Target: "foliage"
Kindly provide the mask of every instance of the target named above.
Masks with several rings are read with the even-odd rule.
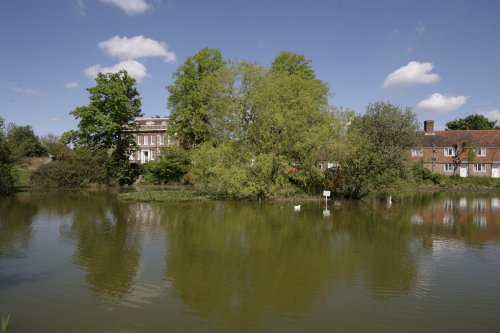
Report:
[[[2,313],[2,331],[3,333],[7,332],[7,329],[10,318],[10,313]]]
[[[0,195],[6,195],[12,193],[14,186],[14,179],[12,173],[12,167],[13,163],[11,151],[9,146],[7,143],[4,123],[4,119],[0,117]]]
[[[204,78],[200,85],[208,92],[206,102],[215,109],[207,123],[205,142],[197,146],[193,154],[193,179],[214,191],[237,197],[265,197],[284,192],[288,193],[295,192],[299,189],[306,191],[316,191],[325,177],[316,167],[319,158],[327,156],[332,149],[334,135],[333,124],[336,120],[327,105],[328,87],[324,82],[302,75],[267,69],[257,64],[246,62],[233,62]]]
[[[188,146],[200,144],[211,138],[210,123],[214,113],[218,110],[209,102],[210,96],[210,86],[208,86],[206,81],[215,73],[225,66],[225,62],[222,57],[221,52],[215,49],[204,48],[192,56],[186,58],[184,62],[176,71],[173,75],[174,83],[166,88],[169,92],[168,105],[172,120],[170,128],[170,135],[176,135],[181,142]]]
[[[303,55],[292,52],[287,52],[283,51],[275,58],[271,65],[271,71],[283,73],[289,75],[298,75],[306,79],[315,79],[316,77],[313,69],[309,65],[311,61],[306,59]]]
[[[15,180],[15,186],[18,187],[22,187],[29,186],[30,184],[30,179],[31,175],[33,172],[33,170],[27,168],[21,167],[14,167],[13,171],[13,175]]]
[[[141,101],[136,86],[136,81],[123,70],[117,73],[99,73],[95,79],[97,85],[88,89],[90,105],[78,107],[70,113],[79,121],[79,129],[64,133],[61,140],[65,143],[72,143],[77,147],[84,147],[94,150],[110,151],[112,160],[110,172],[114,172],[114,176],[119,184],[129,184],[133,182],[133,172],[128,165],[128,150],[131,145],[135,145],[131,129],[135,128],[135,118],[141,116]]]
[[[41,143],[46,147],[48,154],[52,156],[53,160],[58,160],[67,159],[71,153],[71,149],[65,144],[61,140],[61,138],[54,134],[50,133],[40,138]]]
[[[69,158],[61,160],[57,160],[51,163],[39,167],[31,176],[31,182],[33,186],[40,187],[61,187],[65,188],[84,187],[93,184],[109,184],[111,181],[110,169],[109,165],[113,162],[105,151],[94,148],[88,148],[80,147],[73,152]]]
[[[468,116],[464,118],[460,118],[446,123],[445,125],[448,130],[493,130],[500,129],[500,127],[496,125],[496,121],[489,121],[484,115],[474,114]]]
[[[343,178],[342,185],[336,191],[349,198],[360,198],[369,194],[384,195],[393,194],[405,187],[412,178],[412,165],[408,151],[413,147],[419,146],[418,138],[415,134],[419,127],[416,115],[409,107],[404,110],[400,107],[389,103],[378,102],[367,105],[366,114],[353,120],[348,137],[347,152],[341,162],[340,172]]]
[[[153,202],[175,203],[184,202],[201,201],[205,201],[210,199],[219,198],[211,193],[191,190],[169,190],[167,191],[154,191],[134,192],[120,193],[118,196],[119,199],[126,201]]]
[[[6,139],[12,155],[13,161],[18,161],[25,157],[38,157],[47,155],[47,151],[40,141],[40,140],[34,133],[32,127],[28,125],[24,126],[18,126],[14,124],[9,124],[7,130]]]
[[[162,149],[161,154],[157,159],[146,164],[144,174],[145,180],[150,183],[157,184],[165,184],[171,182],[179,182],[183,176],[187,174],[190,168],[190,159],[189,154],[185,149],[177,147],[166,147]]]
[[[456,171],[464,160],[470,161],[468,162],[471,163],[475,160],[477,147],[473,143],[470,139],[466,139],[468,140],[463,141],[453,144],[454,153],[452,157],[453,171],[453,175],[456,175]]]
[[[447,181],[446,180],[447,177],[441,174],[431,172],[428,168],[424,167],[421,163],[416,163],[413,167],[413,174],[415,181],[419,184],[427,184],[429,183],[433,185],[438,185],[443,184]]]

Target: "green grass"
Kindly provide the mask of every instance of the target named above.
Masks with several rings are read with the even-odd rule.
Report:
[[[7,330],[8,325],[10,318],[10,313],[3,313],[2,316],[2,332],[5,333]]]
[[[15,167],[13,173],[15,180],[15,186],[18,187],[25,187],[30,186],[30,179],[31,175],[33,172],[33,170],[25,168]]]
[[[180,203],[181,202],[206,201],[217,198],[212,194],[205,192],[190,190],[165,190],[163,191],[154,191],[134,192],[120,193],[118,196],[119,199],[126,201],[151,202]]]

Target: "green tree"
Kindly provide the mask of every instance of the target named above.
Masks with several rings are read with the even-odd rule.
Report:
[[[409,150],[420,145],[419,138],[415,133],[420,127],[415,113],[409,108],[403,109],[399,106],[382,102],[367,105],[365,114],[355,119],[352,124],[348,140],[348,152],[342,161],[340,171],[344,177],[340,192],[344,195],[351,198],[360,198],[372,192],[379,195],[385,195],[394,194],[401,190],[406,184],[412,180],[412,165],[409,154]]]
[[[306,59],[303,55],[292,52],[283,51],[275,58],[271,65],[271,71],[278,72],[290,75],[298,75],[306,79],[315,79],[316,77],[315,73],[313,69],[310,65],[311,61]]]
[[[320,154],[331,146],[333,134],[332,117],[327,103],[328,87],[322,81],[284,72],[268,70],[257,64],[247,62],[231,63],[227,69],[211,76],[211,80],[218,82],[209,86],[221,89],[209,95],[208,104],[217,106],[218,112],[212,117],[211,122],[215,140],[207,141],[193,155],[193,174],[195,179],[210,186],[214,189],[236,196],[253,196],[264,197],[297,189],[314,191],[324,176],[316,167]]]
[[[125,70],[117,73],[99,73],[95,79],[97,85],[88,89],[90,105],[78,107],[70,113],[79,121],[78,130],[70,131],[63,134],[62,141],[66,143],[72,142],[76,147],[84,147],[95,148],[111,152],[112,162],[111,167],[115,177],[119,184],[129,184],[133,182],[134,173],[128,162],[128,150],[131,145],[135,145],[130,129],[135,127],[135,118],[141,116],[141,101],[136,86],[136,80],[129,76]]]
[[[51,155],[54,160],[61,160],[69,158],[71,153],[71,149],[67,145],[62,142],[60,137],[54,134],[50,133],[41,137],[40,140],[42,144],[46,149],[49,155]]]
[[[446,123],[445,125],[448,130],[495,130],[500,129],[496,124],[496,121],[489,121],[484,115],[474,114],[468,116],[464,118],[460,118]]]
[[[13,163],[12,154],[6,139],[5,123],[4,119],[0,117],[0,195],[6,195],[12,193],[14,184],[14,179],[12,175],[12,167]]]
[[[39,138],[35,134],[31,126],[28,125],[24,126],[18,126],[14,124],[9,124],[7,128],[7,132],[6,139],[12,153],[12,157],[16,162],[25,157],[38,157],[47,155],[47,150],[42,144]]]
[[[173,75],[174,80],[173,84],[166,87],[170,95],[169,95],[167,104],[170,110],[171,118],[170,134],[175,135],[184,145],[197,145],[210,139],[211,137],[211,128],[210,123],[214,113],[217,111],[210,103],[210,88],[206,83],[214,73],[225,67],[225,63],[220,52],[216,49],[204,48],[192,56],[186,58],[184,62],[176,71]]]

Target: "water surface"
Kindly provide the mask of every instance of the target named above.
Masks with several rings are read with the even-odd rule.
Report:
[[[394,203],[389,207],[384,203],[360,201],[330,201],[326,212],[324,202],[302,202],[300,212],[295,212],[292,205],[299,203],[215,202],[170,205],[119,202],[112,193],[28,192],[9,198],[0,198],[0,312],[11,312],[10,332],[409,332],[497,332],[500,322],[500,194],[463,194],[459,193],[423,194]]]

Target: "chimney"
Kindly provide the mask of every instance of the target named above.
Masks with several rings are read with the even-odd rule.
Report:
[[[432,120],[425,120],[424,123],[424,131],[425,135],[434,135],[434,121]]]

